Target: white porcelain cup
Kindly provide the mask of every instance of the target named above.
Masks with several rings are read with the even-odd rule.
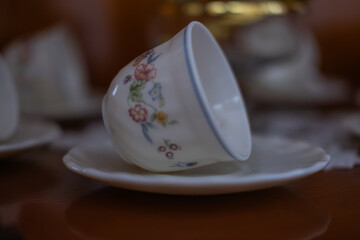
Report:
[[[0,55],[0,143],[5,140],[9,138],[15,131],[18,125],[19,119],[19,107],[15,85],[7,65],[6,64]]]
[[[204,25],[198,22],[191,22],[186,28],[181,31],[170,40],[144,53],[122,69],[114,79],[103,101],[103,119],[113,145],[124,160],[137,165],[147,170],[161,172],[183,170],[219,162],[235,161],[248,159],[251,151],[251,134],[244,103],[235,78],[225,56],[214,38]]]

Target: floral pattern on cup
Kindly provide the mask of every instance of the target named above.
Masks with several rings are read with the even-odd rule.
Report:
[[[135,79],[141,81],[146,81],[146,82],[150,81],[156,77],[157,71],[157,70],[153,64],[140,64],[140,65],[136,67],[134,74]]]
[[[158,99],[160,102],[160,107],[164,106],[165,105],[163,96],[162,95],[162,86],[160,84],[156,83],[155,82],[153,86],[148,92],[148,93],[150,96],[153,102],[157,101]]]
[[[128,110],[130,118],[131,116],[133,120],[138,123],[139,122],[146,122],[147,118],[147,113],[148,113],[146,108],[142,107],[142,105],[141,104],[137,104],[134,106],[135,107]]]
[[[149,50],[138,57],[134,60],[133,67],[134,67],[138,66],[141,62],[151,54],[153,54],[154,50],[155,49],[151,49]]]
[[[174,143],[169,139],[163,139],[163,145],[160,145],[158,148],[158,152],[164,155],[166,158],[171,160],[174,159],[175,153],[177,151],[181,151],[182,149],[183,148],[179,145]]]
[[[173,119],[169,121],[169,115],[162,109],[165,105],[165,100],[161,83],[156,81],[157,69],[154,64],[161,54],[156,55],[155,50],[151,49],[135,59],[133,64],[134,70],[133,74],[128,74],[123,80],[124,85],[129,85],[129,92],[127,102],[129,106],[128,113],[134,122],[139,123],[141,126],[142,131],[145,138],[149,143],[153,144],[153,139],[151,136],[149,129],[156,129],[155,124],[160,124],[165,128],[169,125],[173,125],[178,123],[178,121]],[[181,147],[174,143],[170,143],[170,140],[164,139],[164,146],[158,146],[158,152],[163,154],[168,159],[174,159],[175,155],[175,151],[181,150]],[[144,99],[144,95],[146,92],[151,99],[150,103]],[[150,90],[145,91],[146,86],[150,84]]]

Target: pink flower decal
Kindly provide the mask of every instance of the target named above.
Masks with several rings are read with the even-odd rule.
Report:
[[[140,64],[140,65],[136,67],[134,74],[135,79],[138,80],[145,81],[147,82],[155,78],[156,76],[157,71],[153,64]]]
[[[172,152],[166,152],[166,154],[165,154],[167,158],[172,159],[173,159],[174,155],[174,153]]]
[[[145,122],[147,121],[147,117],[146,119],[148,113],[147,109],[143,107],[139,104],[137,104],[134,106],[135,107],[128,110],[130,118],[131,116],[133,120],[138,123],[139,122]]]
[[[177,144],[170,144],[170,149],[171,149],[176,151],[178,148]]]
[[[133,67],[135,67],[139,65],[143,59],[144,59],[154,52],[154,51],[155,50],[151,49],[146,52],[142,54],[138,57],[136,58],[133,64]]]
[[[160,145],[158,148],[158,152],[165,155],[166,158],[170,159],[174,159],[175,153],[175,151],[181,151],[182,147],[174,143],[173,142],[172,144],[170,139],[163,139],[164,145]]]
[[[165,152],[166,151],[166,147],[164,146],[159,146],[158,151],[161,152]]]
[[[134,67],[138,66],[145,57],[145,55],[141,55],[137,58],[136,58],[133,64],[133,68]]]

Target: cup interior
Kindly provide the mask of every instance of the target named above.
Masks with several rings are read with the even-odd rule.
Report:
[[[235,77],[226,58],[218,44],[206,27],[197,22],[193,22],[186,28],[185,45],[188,59],[188,63],[194,84],[195,91],[206,118],[217,139],[224,149],[233,159],[240,160],[245,160],[249,157],[251,150],[251,135],[245,106]]]

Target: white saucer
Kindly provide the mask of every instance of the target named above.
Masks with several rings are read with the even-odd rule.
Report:
[[[306,143],[287,140],[271,137],[267,137],[253,136],[253,151],[250,159],[244,162],[225,163],[221,163],[180,172],[164,174],[148,172],[135,166],[125,163],[116,153],[109,142],[104,143],[83,145],[74,148],[67,153],[64,157],[64,163],[72,171],[81,175],[113,186],[140,191],[168,194],[191,195],[204,195],[219,194],[248,191],[267,188],[282,184],[314,174],[324,168],[330,160],[330,156],[325,153],[321,148],[312,146]]]
[[[4,141],[0,141],[0,159],[14,155],[29,149],[44,145],[50,142],[60,136],[61,132],[60,128],[55,124],[50,122],[38,120],[22,120],[20,123],[18,128],[14,135],[8,139]]]

